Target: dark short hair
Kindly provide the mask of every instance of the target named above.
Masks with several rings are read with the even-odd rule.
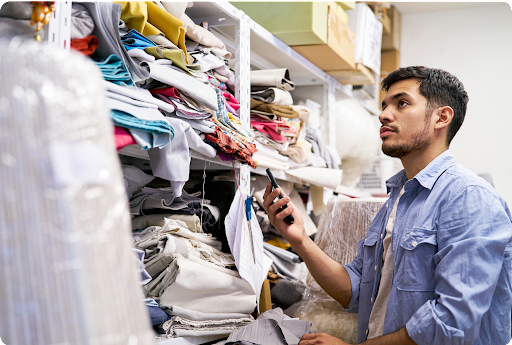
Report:
[[[419,66],[411,66],[396,70],[383,79],[382,84],[382,89],[387,92],[392,84],[402,80],[414,78],[419,80],[420,85],[419,90],[421,94],[427,99],[427,108],[433,109],[437,107],[446,106],[450,106],[454,112],[453,118],[448,128],[447,139],[448,146],[460,128],[464,120],[469,98],[460,80],[451,74],[443,70]]]

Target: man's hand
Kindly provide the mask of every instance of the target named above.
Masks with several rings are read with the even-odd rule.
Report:
[[[299,343],[299,345],[347,345],[349,344],[337,338],[325,333],[316,333],[314,334],[305,334],[301,339]]]
[[[305,232],[302,216],[297,210],[295,206],[280,188],[276,188],[273,192],[271,183],[269,183],[265,191],[263,205],[271,223],[291,245],[294,248],[302,244],[304,239],[307,235]],[[291,214],[294,216],[294,224],[289,224],[283,219],[286,217]],[[280,192],[283,194],[283,198],[273,203],[273,200],[277,198]],[[287,205],[286,209],[282,210],[283,205]]]

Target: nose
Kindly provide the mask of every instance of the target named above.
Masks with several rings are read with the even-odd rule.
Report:
[[[388,106],[383,110],[379,116],[379,120],[381,124],[384,124],[389,123],[394,121],[394,117],[391,109],[389,108],[392,108]]]

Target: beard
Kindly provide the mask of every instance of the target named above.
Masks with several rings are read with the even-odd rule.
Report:
[[[432,111],[427,111],[426,113],[425,124],[423,130],[417,133],[415,133],[411,141],[406,143],[400,143],[392,145],[386,145],[385,140],[382,144],[382,149],[383,153],[391,157],[397,158],[401,158],[409,154],[420,150],[430,145],[432,138],[429,134],[428,124],[429,124],[432,113]],[[396,131],[399,129],[391,125],[385,125]]]

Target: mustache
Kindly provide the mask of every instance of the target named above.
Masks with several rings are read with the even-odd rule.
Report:
[[[384,127],[388,128],[394,131],[394,132],[398,132],[398,128],[392,125],[383,125],[382,124],[381,129]]]

